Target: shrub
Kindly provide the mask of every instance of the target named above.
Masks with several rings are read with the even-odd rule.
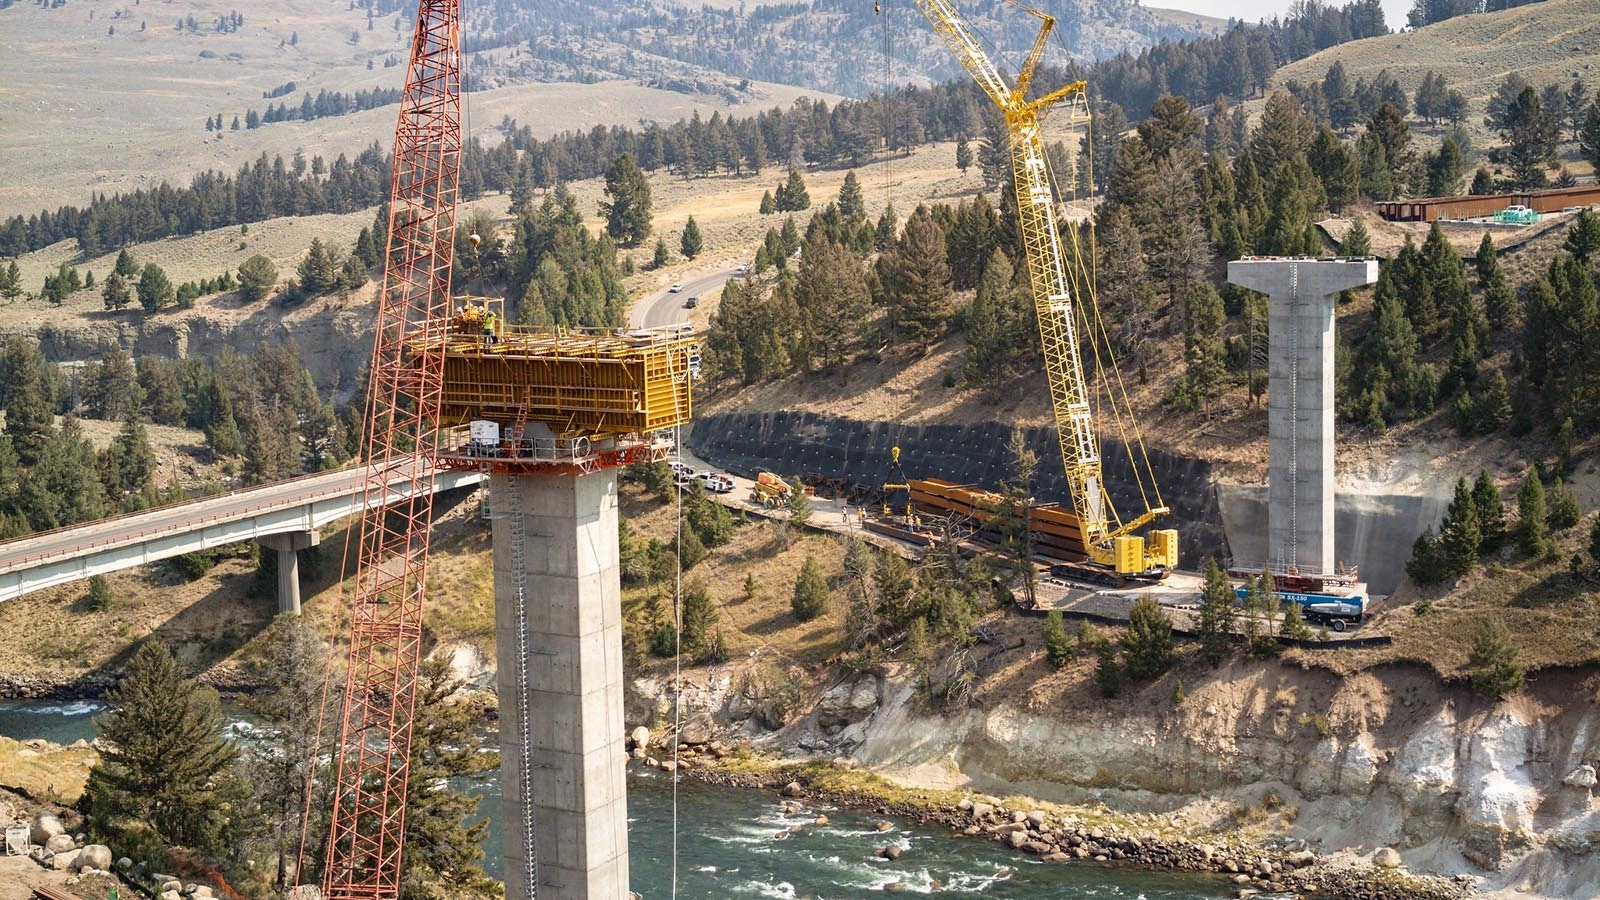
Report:
[[[1115,646],[1108,640],[1102,640],[1097,649],[1096,682],[1104,696],[1113,697],[1119,695],[1122,685],[1121,672],[1117,662]]]
[[[86,600],[90,610],[96,612],[105,612],[109,610],[113,601],[113,594],[108,581],[104,575],[95,575],[90,580]]]

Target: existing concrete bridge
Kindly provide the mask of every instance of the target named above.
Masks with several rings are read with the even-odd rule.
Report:
[[[245,540],[256,540],[279,552],[279,611],[300,611],[297,551],[317,544],[319,528],[360,511],[367,504],[385,506],[408,496],[409,463],[397,463],[388,470],[387,491],[368,498],[363,466],[310,475],[73,526],[0,543],[0,602],[53,586]],[[478,484],[481,474],[440,469],[431,471],[429,484],[434,492]]]

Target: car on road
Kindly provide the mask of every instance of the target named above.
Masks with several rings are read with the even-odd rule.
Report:
[[[703,472],[699,476],[703,486],[706,491],[719,494],[732,492],[734,486],[733,481],[727,476],[712,472]]]
[[[747,276],[751,267],[747,264],[740,264],[735,267],[734,272],[735,276]]]
[[[674,476],[674,482],[681,486],[687,486],[699,479],[699,474],[693,469],[686,466],[675,471]]]
[[[684,288],[683,283],[673,283],[668,289],[669,293],[680,293]]]
[[[684,301],[682,305],[684,309],[693,309],[698,306],[699,298],[696,296],[691,296]]]

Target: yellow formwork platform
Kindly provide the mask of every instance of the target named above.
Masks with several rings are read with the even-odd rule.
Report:
[[[698,368],[698,340],[681,331],[662,329],[623,332],[513,326],[500,328],[491,344],[479,329],[455,323],[445,337],[441,425],[457,425],[477,419],[509,424],[524,420],[544,424],[558,437],[586,436],[592,439],[651,432],[688,423],[692,415],[691,370]]]

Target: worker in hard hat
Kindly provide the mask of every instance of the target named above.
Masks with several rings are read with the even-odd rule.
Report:
[[[497,342],[497,337],[498,317],[494,312],[490,311],[485,313],[483,320],[483,331],[485,344],[492,345]]]

